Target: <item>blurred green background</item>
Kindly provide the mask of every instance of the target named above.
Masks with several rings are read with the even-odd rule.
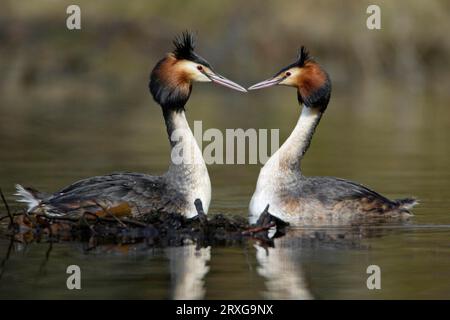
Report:
[[[73,1],[39,0],[3,0],[0,11],[0,186],[11,202],[15,183],[22,183],[50,193],[80,178],[117,171],[134,171],[160,174],[166,170],[169,157],[169,147],[160,109],[152,100],[147,89],[149,73],[157,61],[172,48],[171,42],[174,36],[187,29],[198,33],[197,52],[208,60],[219,73],[245,86],[263,80],[294,60],[300,46],[304,44],[330,74],[334,86],[331,101],[302,166],[306,175],[331,175],[358,181],[389,197],[416,196],[421,200],[412,223],[419,225],[450,225],[450,107],[450,35],[450,1],[390,1],[199,1],[76,1],[81,8],[82,30],[72,32],[66,28],[66,9]],[[448,230],[419,232],[412,229],[406,234],[400,233],[370,241],[373,251],[340,252],[336,256],[326,249],[312,250],[312,260],[302,260],[308,268],[319,260],[318,266],[307,275],[319,297],[449,298],[450,290],[446,281],[449,277]],[[300,112],[293,88],[280,87],[243,94],[210,84],[195,84],[187,109],[188,121],[203,120],[203,128],[279,128],[282,143],[294,126]],[[255,186],[260,165],[210,165],[209,169],[213,190],[211,213],[247,214],[247,206]],[[209,297],[260,297],[261,284],[253,271],[245,269],[240,250],[231,257],[224,248],[214,253],[209,281],[217,284],[207,289]],[[381,293],[369,292],[346,271],[361,268],[373,260],[390,265],[388,282],[392,288]],[[367,6],[375,3],[381,7],[381,30],[367,30]],[[5,279],[3,295],[8,295],[14,286],[17,298],[36,293],[17,284],[16,273]],[[115,279],[120,285],[120,276],[103,279],[100,271],[92,271],[89,277],[105,280],[113,289]],[[121,285],[110,291],[111,297],[121,297]],[[46,296],[60,296],[49,283]],[[85,293],[104,298],[105,291]],[[61,252],[55,256],[66,264],[65,253]],[[26,269],[21,277],[33,276],[34,271]],[[30,264],[19,259],[16,264],[33,268]],[[220,257],[227,261],[216,268]],[[6,252],[7,242],[0,247]],[[36,253],[46,251],[41,246]]]
[[[437,196],[435,192],[450,194],[441,185],[431,193],[428,185],[444,177],[447,188],[450,149],[448,141],[449,109],[450,5],[448,1],[376,1],[381,8],[382,30],[368,30],[366,25],[368,1],[210,1],[80,1],[82,30],[69,31],[66,27],[66,8],[72,1],[3,1],[0,16],[0,186],[11,193],[15,182],[20,182],[51,191],[82,177],[119,170],[163,172],[168,161],[169,149],[159,107],[152,101],[147,88],[149,73],[156,62],[170,49],[173,37],[188,28],[198,34],[197,49],[219,72],[245,86],[266,78],[295,59],[299,46],[305,45],[330,74],[333,82],[333,92],[330,106],[316,134],[304,165],[306,174],[333,175],[356,179],[390,195],[413,194],[421,198]],[[244,95],[209,84],[196,84],[188,106],[188,121],[203,120],[203,128],[280,128],[281,143],[291,131],[299,114],[294,89],[274,88]],[[214,189],[212,208],[245,208],[255,184],[259,166],[213,166],[209,167]],[[413,181],[399,181],[390,172],[402,172]],[[240,174],[242,181],[228,179],[234,173]]]

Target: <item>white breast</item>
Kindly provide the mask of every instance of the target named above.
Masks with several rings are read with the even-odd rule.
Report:
[[[198,214],[194,203],[196,199],[201,199],[205,214],[209,208],[211,197],[211,185],[209,176],[206,165],[202,156],[202,153],[186,120],[184,112],[171,114],[171,120],[172,124],[175,129],[171,132],[170,138],[173,144],[171,152],[171,163],[166,176],[169,182],[177,190],[187,198],[188,206],[181,212],[188,218],[192,218]]]
[[[194,203],[197,198],[201,200],[205,214],[207,214],[209,209],[211,198],[211,184],[209,176],[206,170],[206,174],[202,174],[200,177],[196,177],[197,183],[195,183],[193,188],[188,192],[188,199],[190,206],[185,214],[187,218],[191,218],[197,215],[197,210]]]
[[[301,178],[300,165],[300,161],[308,147],[313,133],[321,117],[321,112],[313,108],[309,108],[304,106],[296,126],[290,135],[277,152],[275,152],[261,170],[258,180],[255,192],[250,203],[249,209],[251,222],[255,222],[264,209],[269,203],[269,212],[273,215],[285,221],[292,221],[296,219],[292,212],[285,212],[282,208],[282,200],[279,195],[282,188],[297,188],[300,176]]]
[[[279,206],[278,191],[277,193],[278,180],[277,176],[278,172],[271,160],[275,160],[272,157],[261,170],[258,179],[256,189],[249,204],[249,223],[254,224],[257,220],[268,204],[269,206],[269,212],[273,215],[282,219],[284,218],[284,213]]]

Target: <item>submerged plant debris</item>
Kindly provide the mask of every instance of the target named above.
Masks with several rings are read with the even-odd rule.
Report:
[[[270,246],[273,239],[284,235],[285,228],[288,224],[270,214],[267,206],[256,224],[251,226],[244,217],[236,216],[231,217],[220,214],[208,216],[204,213],[202,203],[198,198],[195,203],[199,215],[189,219],[177,213],[155,212],[139,218],[117,217],[106,210],[105,215],[84,214],[81,218],[48,216],[44,214],[30,215],[25,212],[11,213],[8,204],[0,190],[1,196],[7,212],[7,216],[2,216],[0,220],[9,219],[8,231],[18,241],[27,243],[34,241],[48,240],[53,241],[89,241],[94,237],[104,243],[113,243],[122,244],[144,242],[150,246],[160,247],[177,246],[194,243],[199,246],[239,244],[251,238],[255,238],[264,242]]]
[[[136,244],[148,247],[173,247],[194,244],[198,247],[241,245],[252,239],[257,241],[259,245],[266,247],[274,247],[276,238],[283,237],[282,242],[295,243],[295,247],[333,246],[356,247],[361,247],[361,239],[376,237],[390,231],[385,228],[376,228],[390,222],[393,218],[385,217],[357,220],[352,224],[330,227],[308,225],[287,230],[289,224],[270,214],[268,205],[263,212],[255,225],[250,225],[244,216],[232,216],[220,214],[212,215],[205,215],[201,201],[197,199],[195,203],[198,215],[189,219],[179,214],[158,211],[137,218],[119,217],[105,207],[101,214],[86,213],[80,217],[58,217],[41,214],[29,215],[25,211],[12,213],[0,188],[0,195],[6,210],[6,215],[0,215],[0,233],[19,243],[72,241],[88,244],[88,251],[102,245],[123,245]]]

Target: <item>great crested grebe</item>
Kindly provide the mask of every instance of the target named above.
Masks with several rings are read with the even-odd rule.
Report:
[[[41,213],[51,216],[80,215],[86,213],[101,215],[112,213],[116,215],[130,215],[135,216],[155,211],[163,211],[171,213],[179,213],[189,218],[198,215],[194,203],[196,198],[201,199],[205,213],[208,211],[211,197],[211,185],[206,165],[185,116],[185,106],[190,96],[193,82],[213,82],[239,91],[246,92],[244,88],[216,73],[208,62],[194,52],[194,39],[191,33],[185,32],[174,40],[174,50],[157,63],[150,75],[149,89],[155,101],[161,106],[167,129],[172,151],[181,154],[175,161],[172,155],[168,171],[163,176],[155,176],[139,173],[116,173],[84,179],[68,186],[58,192],[48,195],[17,185],[18,201],[28,203],[28,213]]]
[[[291,86],[297,89],[298,103],[303,106],[300,117],[294,130],[278,151],[274,153],[261,170],[258,179],[256,189],[251,200],[249,208],[251,220],[255,220],[269,203],[270,213],[285,221],[295,224],[300,224],[309,221],[345,222],[354,218],[405,216],[410,215],[409,209],[416,205],[416,200],[411,198],[391,200],[355,182],[332,177],[305,177],[302,173],[300,167],[301,161],[309,146],[315,130],[329,102],[331,91],[331,82],[328,74],[315,60],[310,57],[306,49],[302,47],[296,61],[292,64],[284,68],[269,79],[251,86],[248,90],[255,90],[277,85]]]

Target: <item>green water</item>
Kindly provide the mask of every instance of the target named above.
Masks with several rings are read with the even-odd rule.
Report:
[[[407,223],[375,226],[363,228],[293,229],[286,237],[276,240],[274,248],[262,249],[253,240],[241,246],[207,248],[197,252],[193,247],[158,249],[149,248],[142,244],[131,246],[100,246],[89,252],[83,243],[12,243],[3,233],[0,238],[1,277],[0,298],[204,298],[208,299],[249,298],[335,298],[339,299],[356,298],[450,298],[450,183],[449,112],[444,102],[421,101],[399,106],[391,96],[348,99],[339,91],[334,97],[319,127],[303,165],[305,174],[338,176],[364,183],[388,197],[415,196],[420,199],[420,204],[414,211],[415,216]],[[160,174],[167,168],[169,149],[160,111],[147,97],[140,103],[126,105],[119,103],[94,104],[83,101],[40,104],[25,98],[16,108],[6,108],[0,120],[0,185],[12,205],[13,184],[20,183],[45,191],[53,191],[80,178],[116,171],[134,171]],[[203,119],[203,128],[280,128],[280,138],[284,141],[300,112],[291,89],[278,89],[244,95],[231,93],[221,88],[204,85],[196,87],[188,107],[188,121]],[[213,190],[210,213],[247,215],[247,206],[254,188],[260,165],[211,165],[209,169]],[[72,264],[80,265],[82,272],[82,289],[69,291],[66,287],[66,267]],[[368,290],[366,286],[366,268],[370,265],[379,265],[382,271],[381,290]]]
[[[360,182],[391,198],[414,196],[421,200],[410,222],[361,228],[294,229],[265,251],[253,240],[241,246],[207,248],[197,252],[193,247],[154,249],[141,244],[132,246],[100,246],[91,251],[87,243],[11,243],[5,232],[0,231],[0,298],[167,298],[246,299],[255,298],[336,299],[361,298],[401,298],[450,299],[450,96],[448,91],[450,46],[448,1],[377,1],[382,11],[382,30],[368,30],[366,24],[368,3],[357,1],[336,2],[311,0],[259,1],[121,1],[98,2],[78,0],[82,13],[82,30],[70,31],[65,27],[66,9],[73,1],[7,1],[2,2],[0,15],[0,185],[14,211],[19,209],[12,196],[16,182],[50,193],[82,178],[118,171],[133,171],[160,174],[167,168],[169,148],[160,110],[152,101],[147,92],[148,72],[170,48],[173,36],[186,29],[198,31],[198,53],[207,59],[219,73],[247,87],[268,77],[295,59],[296,49],[305,44],[330,74],[333,84],[332,98],[302,166],[305,174],[336,176]],[[203,129],[279,128],[282,142],[294,126],[300,112],[293,88],[272,88],[245,95],[209,84],[196,84],[187,108],[188,121],[203,120]],[[210,213],[247,215],[247,208],[256,183],[260,165],[210,165],[209,170],[213,191]],[[66,268],[73,263],[81,267],[81,290],[68,290]],[[381,290],[367,290],[368,265],[378,265],[381,269]],[[6,213],[0,203],[0,215]]]

